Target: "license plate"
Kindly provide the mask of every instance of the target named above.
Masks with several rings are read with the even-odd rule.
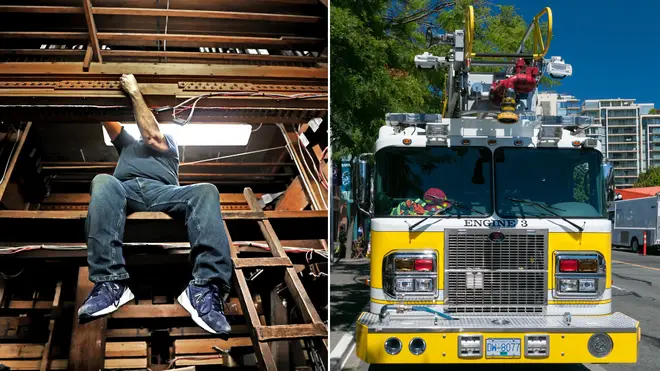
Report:
[[[519,358],[521,354],[521,339],[486,339],[486,358]]]

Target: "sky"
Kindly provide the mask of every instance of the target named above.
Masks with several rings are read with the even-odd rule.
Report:
[[[560,56],[573,67],[573,76],[563,79],[561,85],[551,90],[566,94],[571,94],[582,100],[605,98],[634,98],[639,103],[655,103],[655,108],[660,108],[660,36],[660,1],[655,0],[492,0],[494,4],[513,5],[529,24],[537,13],[547,6],[551,8],[553,15],[553,36],[547,58],[551,56]]]

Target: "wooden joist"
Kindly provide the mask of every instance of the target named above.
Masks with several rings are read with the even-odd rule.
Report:
[[[106,62],[102,64],[92,64],[86,77],[117,78],[127,71],[131,71],[137,77],[138,81],[142,81],[141,77],[151,77],[167,75],[171,77],[184,76],[212,76],[217,79],[228,78],[234,80],[241,79],[258,80],[281,79],[304,80],[308,79],[327,80],[328,76],[328,67],[294,67],[272,66],[228,65],[196,65],[176,63],[154,63],[150,64]],[[25,75],[21,77],[42,75],[50,77],[72,75],[81,75],[80,63],[74,62],[33,62],[29,63],[11,62],[5,62],[0,69],[0,76],[10,76]],[[24,38],[25,32],[9,33],[18,38]],[[80,33],[77,38],[85,40],[87,33]],[[7,32],[0,32],[0,37],[6,36]],[[31,36],[46,35],[42,33],[35,33]]]
[[[323,17],[291,14],[256,13],[248,12],[221,11],[199,10],[175,9],[142,8],[130,7],[97,7],[92,7],[92,14],[103,15],[149,16],[158,17],[185,17],[239,20],[282,22],[311,23],[317,23],[322,21]],[[66,6],[28,6],[4,5],[0,7],[0,13],[25,13],[48,14],[81,14],[85,13],[84,7]]]
[[[5,359],[37,359],[41,358],[44,351],[44,345],[38,344],[23,344],[10,343],[6,344],[0,344],[0,360]],[[1,364],[4,361],[0,361]]]
[[[11,181],[11,177],[28,135],[32,126],[32,122],[28,122],[26,126],[20,131],[21,136],[17,139],[19,143],[15,143],[16,147],[12,154],[7,167],[3,172],[2,178],[4,179],[2,183],[0,183],[0,204],[4,194],[10,181]]]
[[[107,317],[100,318],[88,323],[80,324],[78,320],[77,310],[73,310],[72,317],[73,326],[71,336],[71,345],[69,351],[69,369],[72,371],[98,371],[104,367],[105,353],[105,331],[107,327]],[[80,308],[86,298],[91,291],[94,285],[89,279],[89,270],[87,266],[79,268],[76,293],[76,304],[75,308]],[[52,363],[50,368],[53,369]]]
[[[155,304],[151,305],[139,304],[132,304],[130,303],[123,306],[117,311],[111,314],[111,318],[128,319],[166,318],[186,318],[191,315],[179,304]],[[238,305],[238,298],[231,298],[225,306],[225,314],[231,316],[239,316],[244,315],[240,305]]]
[[[229,350],[234,347],[252,347],[252,340],[248,337],[232,337],[227,340],[217,339],[185,339],[175,340],[174,347],[176,355],[199,354],[216,354],[219,352],[212,347],[217,347],[223,350]]]
[[[133,341],[131,342],[107,342],[106,345],[105,354],[106,358],[124,358],[147,357],[147,343],[144,341]]]
[[[88,27],[89,41],[91,45],[95,55],[100,63],[102,63],[102,57],[100,52],[101,48],[100,48],[98,35],[97,30],[92,12],[92,5],[90,0],[83,0],[83,5],[87,26]]]
[[[263,341],[267,342],[272,341],[290,339],[317,338],[327,337],[327,329],[323,323],[310,323],[308,324],[274,325],[268,326],[260,326],[255,328],[259,341]]]
[[[233,260],[235,269],[253,268],[276,267],[291,267],[293,266],[291,262],[288,258],[234,258]]]
[[[223,212],[223,219],[228,220],[260,220],[265,218],[274,219],[294,219],[317,218],[327,217],[327,212],[323,211],[314,211],[311,210],[307,211],[229,211]],[[0,210],[0,220],[7,219],[49,219],[54,220],[81,219],[85,219],[87,215],[87,210],[65,211],[36,211],[14,210]],[[126,218],[129,220],[172,220],[172,218],[166,214],[161,212],[136,212],[131,214]]]
[[[11,370],[40,370],[42,361],[37,359],[38,360],[4,360],[0,361],[0,363],[6,366],[11,368]],[[59,359],[57,360],[53,360],[50,365],[49,370],[68,370],[68,361],[64,359]]]

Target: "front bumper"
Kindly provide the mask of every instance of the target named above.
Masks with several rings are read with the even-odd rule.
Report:
[[[363,312],[358,319],[356,330],[356,352],[358,357],[369,364],[459,363],[635,363],[637,359],[638,344],[641,336],[639,322],[621,313],[599,316],[581,316],[572,318],[570,325],[565,324],[563,316],[550,316],[528,317],[517,316],[485,317],[464,317],[453,321],[435,317],[431,314],[415,312],[391,314],[381,322],[378,315],[368,312]],[[520,356],[516,358],[490,358],[486,356],[485,344],[487,338],[513,339],[521,339],[521,347]],[[549,335],[549,350],[546,357],[527,357],[524,350],[525,335]],[[482,335],[481,356],[472,358],[459,358],[459,337],[463,335]],[[588,349],[587,345],[591,336],[597,333],[606,333],[612,339],[613,347],[610,353],[601,358],[593,356]],[[386,353],[384,344],[390,337],[396,337],[402,342],[402,349],[397,355]],[[408,347],[412,338],[423,338],[426,344],[426,349],[421,355],[413,355]],[[505,320],[506,324],[496,324],[492,322],[497,319]]]

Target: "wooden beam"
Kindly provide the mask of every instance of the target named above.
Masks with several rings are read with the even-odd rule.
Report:
[[[85,205],[89,204],[92,196],[88,193],[52,193],[41,202],[43,204],[80,204]],[[242,194],[238,193],[220,193],[220,202],[223,204],[247,204]],[[258,199],[262,198],[262,194],[255,194]],[[44,171],[48,165],[43,166]]]
[[[26,55],[49,56],[81,56],[85,54],[85,51],[81,50],[65,49],[0,49],[0,55]]]
[[[302,183],[298,175],[294,180],[289,186],[278,202],[275,208],[276,211],[301,211],[305,209],[310,203],[308,198],[303,188]]]
[[[285,325],[289,323],[289,311],[279,294],[279,292],[281,285],[276,285],[270,292],[270,325]],[[290,361],[291,355],[290,342],[286,341],[277,341],[270,343],[278,370],[291,370]],[[255,331],[258,339],[262,336],[258,327]],[[278,258],[269,258],[273,260]]]
[[[328,216],[326,211],[318,211],[309,210],[305,211],[267,211],[263,212],[247,211],[227,211],[223,212],[223,219],[228,220],[236,220],[240,219],[251,220],[258,220],[266,218],[273,219],[323,218]],[[65,219],[85,219],[87,215],[87,210],[63,211],[36,211],[14,210],[0,210],[0,219]],[[170,216],[162,212],[136,212],[131,214],[126,218],[129,220],[173,220]]]
[[[147,343],[144,341],[133,341],[131,342],[107,342],[106,347],[105,354],[106,358],[117,358],[140,357],[147,357]]]
[[[8,32],[4,31],[0,33],[0,38],[9,38],[32,39],[56,39],[79,40],[83,40],[88,38],[88,32],[32,32],[34,31],[27,32],[23,31],[19,32]]]
[[[89,279],[89,268],[85,266],[78,269],[78,280],[76,292],[76,305],[73,314],[73,325],[69,355],[69,362],[68,366],[71,371],[97,371],[104,368],[105,352],[105,331],[107,327],[107,317],[97,319],[91,322],[82,325],[78,321],[77,309],[81,306],[94,285]]]
[[[88,71],[92,61],[94,53],[90,42],[87,46],[84,57],[83,62],[83,71],[87,72]]]
[[[215,79],[230,78],[234,80],[241,78],[260,79],[274,79],[278,78],[299,80],[310,79],[327,80],[328,71],[327,67],[289,67],[275,66],[225,65],[218,64],[210,65],[171,63],[154,63],[150,64],[138,63],[105,63],[91,65],[86,78],[97,77],[107,79],[117,78],[123,74],[129,72],[139,77],[156,76],[160,79],[163,75],[180,76],[211,76]],[[0,70],[0,76],[15,76],[20,75],[24,77],[35,75],[42,75],[52,77],[68,75],[81,75],[79,62],[35,62],[31,63],[13,62],[2,63]],[[87,37],[87,33],[83,33],[83,39]],[[35,35],[44,35],[44,33],[35,33]],[[25,35],[17,35],[21,39]],[[4,32],[0,32],[1,38]]]
[[[53,338],[55,330],[55,318],[51,318],[49,322],[49,334],[47,342],[44,347],[44,351],[42,357],[40,368],[40,371],[48,371],[51,361],[51,351],[53,347]],[[63,281],[59,280],[56,285],[54,297],[52,304],[53,310],[57,310],[60,306],[60,302],[62,287],[62,282]]]
[[[88,29],[89,37],[90,42],[95,55],[100,63],[102,63],[102,57],[100,51],[101,49],[99,44],[99,40],[95,23],[92,11],[92,5],[90,0],[82,0]]]
[[[175,340],[174,345],[176,355],[195,354],[217,354],[218,352],[213,347],[215,346],[221,348],[219,349],[228,350],[234,347],[252,347],[252,340],[248,337],[232,337],[227,340],[217,339],[185,339]]]
[[[280,258],[271,257],[267,258],[237,258],[233,259],[235,269],[255,268],[274,267],[293,267],[293,266],[289,258]]]
[[[256,330],[259,341],[271,341],[287,339],[295,339],[312,338],[327,337],[327,329],[323,323],[312,323],[308,324],[275,325],[257,327]]]
[[[166,34],[144,33],[121,33],[102,32],[98,33],[98,40],[109,41],[173,41],[178,41],[190,43],[197,43],[201,44],[208,43],[226,44],[273,45],[288,46],[298,44],[308,45],[326,42],[323,38],[302,37],[292,36],[282,36],[278,38],[237,36],[209,35],[187,34]]]
[[[135,319],[156,318],[162,317],[177,318],[189,317],[190,315],[183,307],[178,304],[154,304],[150,305],[140,304],[126,304],[112,314],[112,318],[131,318]],[[244,314],[240,306],[237,298],[231,298],[225,306],[225,314],[232,316],[240,316]]]
[[[2,200],[3,196],[10,181],[11,177],[28,135],[32,126],[32,122],[28,122],[26,127],[22,130],[20,138],[17,138],[18,142],[14,144],[16,147],[9,161],[7,169],[3,172],[4,176],[0,176],[5,179],[0,184],[0,203]]]
[[[41,366],[41,360],[2,360],[0,363],[8,367],[12,370],[39,370]],[[67,370],[68,360],[53,360],[50,366],[49,370]]]
[[[147,358],[117,358],[115,359],[107,359],[104,363],[105,369],[143,369],[147,368]]]
[[[240,60],[263,61],[295,62],[304,63],[323,63],[327,62],[327,58],[308,56],[293,56],[273,54],[263,55],[265,54],[245,54],[223,53],[184,52],[170,51],[149,51],[127,50],[102,50],[101,55],[108,57],[121,57],[144,58],[176,58],[196,60]]]
[[[44,346],[40,344],[0,344],[0,359],[12,359],[16,358],[25,359],[36,359],[41,358],[44,351]],[[1,364],[4,361],[0,361]]]
[[[295,15],[285,14],[257,13],[222,11],[193,10],[175,9],[138,8],[100,7],[95,7],[92,14],[113,15],[146,16],[175,17],[210,18],[218,19],[245,20],[280,22],[309,23],[316,23],[321,22],[322,18],[317,16]]]
[[[80,14],[84,13],[83,7],[65,6],[24,6],[8,5],[0,6],[0,13],[29,13],[52,14]]]

